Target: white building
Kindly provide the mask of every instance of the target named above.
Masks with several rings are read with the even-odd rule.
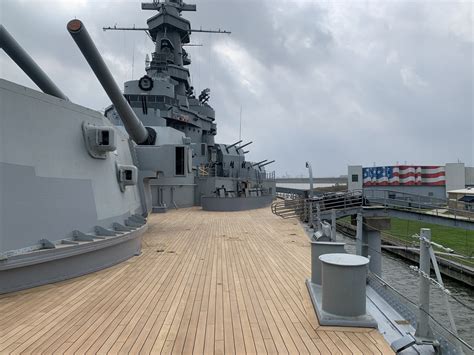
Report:
[[[348,166],[348,191],[365,189],[378,190],[392,190],[398,192],[408,193],[438,198],[446,198],[448,195],[448,191],[463,189],[470,186],[474,186],[474,167],[465,167],[465,163],[446,163],[448,164],[434,166],[412,165],[379,166],[375,167],[364,167],[360,165],[354,165]]]

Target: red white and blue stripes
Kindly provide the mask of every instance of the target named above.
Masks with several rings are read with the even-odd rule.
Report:
[[[428,166],[401,165],[397,166],[385,166],[379,167],[363,168],[363,186],[370,186],[407,185],[428,185],[433,186],[440,185],[444,186],[446,181],[445,174],[445,170],[444,166]]]

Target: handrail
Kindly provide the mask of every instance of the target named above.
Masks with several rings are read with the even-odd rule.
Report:
[[[397,210],[416,211],[416,213],[432,214],[432,215],[449,217],[450,216],[455,220],[462,219],[474,222],[474,211],[470,211],[466,208],[467,204],[456,200],[457,205],[464,206],[464,209],[454,208],[450,205],[450,199],[443,199],[413,194],[390,190],[373,190],[363,190],[363,195],[366,200],[368,205],[374,206],[381,205],[386,208]]]
[[[449,199],[443,199],[406,193],[390,190],[356,190],[345,193],[328,193],[312,198],[302,198],[292,195],[293,199],[289,200],[275,202],[272,206],[272,212],[285,218],[295,218],[303,216],[303,219],[308,218],[310,211],[314,212],[319,208],[320,212],[335,210],[347,210],[365,206],[382,207],[388,209],[408,211],[416,213],[420,213],[429,215],[442,216],[456,220],[466,220],[470,222],[474,222],[474,211],[470,211],[466,209],[453,208],[449,203]]]

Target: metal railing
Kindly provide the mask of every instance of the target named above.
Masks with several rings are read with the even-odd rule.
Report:
[[[290,199],[275,202],[272,206],[272,212],[284,218],[301,218],[307,220],[309,212],[314,213],[318,208],[320,212],[332,210],[347,210],[365,206],[379,207],[390,209],[449,218],[456,220],[462,220],[474,223],[474,211],[470,210],[466,207],[462,208],[458,207],[462,203],[457,200],[457,208],[449,207],[450,200],[389,190],[356,190],[345,193],[327,193],[312,199],[290,194]],[[288,194],[283,194],[282,197],[288,198]]]
[[[299,218],[303,220],[309,220],[311,215],[317,215],[317,213],[334,210],[342,210],[351,208],[351,209],[363,206],[366,202],[361,191],[353,191],[355,192],[343,193],[331,193],[311,198],[297,198],[274,202],[271,207],[273,213],[283,218]]]
[[[469,205],[458,200],[455,208],[451,207],[450,202],[451,200],[413,194],[390,190],[379,190],[365,189],[361,191],[367,205],[374,206],[381,206],[390,209],[403,210],[418,213],[428,214],[438,216],[442,216],[455,219],[461,219],[474,222],[474,211],[469,210]],[[461,204],[464,208],[458,208]]]
[[[258,172],[257,170],[257,173],[258,179],[263,180],[267,180],[274,181],[275,179],[275,171],[269,172]]]

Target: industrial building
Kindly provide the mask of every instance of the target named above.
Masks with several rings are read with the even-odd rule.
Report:
[[[460,211],[466,211],[466,213],[470,213],[474,212],[474,187],[467,187],[467,188],[449,191],[448,194],[448,208],[453,209]]]

